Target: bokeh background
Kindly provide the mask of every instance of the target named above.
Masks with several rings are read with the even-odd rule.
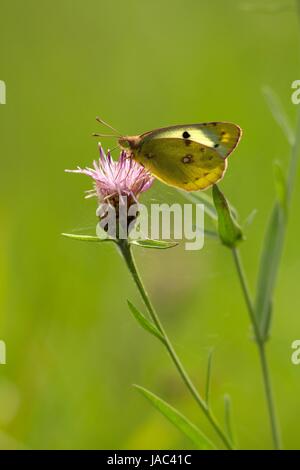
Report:
[[[85,176],[65,174],[63,169],[89,165],[97,155],[97,142],[91,136],[92,131],[101,131],[94,117],[99,114],[125,134],[135,134],[164,125],[226,119],[240,124],[244,131],[244,137],[238,149],[230,158],[229,170],[221,186],[240,213],[242,221],[255,208],[259,211],[247,234],[247,240],[241,247],[252,290],[255,286],[260,249],[266,222],[275,197],[272,164],[276,158],[287,164],[290,149],[284,136],[272,117],[262,93],[262,87],[267,84],[278,94],[291,121],[295,122],[296,108],[291,102],[291,82],[299,78],[299,25],[294,1],[192,0],[115,1],[93,0],[29,0],[25,2],[0,0],[0,78],[7,84],[7,105],[0,105],[1,198],[0,337],[7,345],[7,364],[0,366],[0,448],[69,449],[89,448],[112,449],[191,448],[191,444],[132,388],[133,382],[145,386],[180,409],[213,438],[214,434],[182,385],[167,355],[158,342],[141,330],[128,312],[126,298],[142,308],[142,303],[121,259],[113,246],[81,243],[63,238],[61,232],[94,233],[95,221],[95,200],[83,200],[84,191],[92,186]],[[216,415],[223,421],[223,395],[228,392],[232,397],[235,429],[241,448],[271,448],[271,441],[257,353],[251,337],[246,310],[229,252],[215,241],[207,240],[201,252],[186,252],[182,246],[166,251],[136,249],[136,257],[149,292],[180,356],[199,388],[203,391],[208,351],[214,347],[212,402]],[[299,449],[300,366],[291,365],[291,342],[300,338],[299,178],[297,178],[284,255],[277,287],[272,337],[268,349],[277,406],[285,448]],[[156,182],[142,202],[184,201],[177,191]],[[109,139],[105,145],[114,146]]]

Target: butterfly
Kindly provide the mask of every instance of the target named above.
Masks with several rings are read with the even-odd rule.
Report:
[[[238,125],[228,122],[210,122],[197,124],[177,125],[157,129],[134,136],[119,136],[118,141],[119,146],[129,152],[132,158],[146,168],[158,179],[168,185],[188,191],[205,190],[222,179],[227,169],[227,158],[237,146],[241,138],[242,130]],[[98,117],[97,120],[115,130]],[[100,137],[100,134],[93,134]]]

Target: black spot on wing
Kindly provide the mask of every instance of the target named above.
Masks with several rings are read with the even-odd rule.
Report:
[[[190,135],[188,131],[184,131],[182,135],[182,136],[184,139],[188,139],[190,136]]]

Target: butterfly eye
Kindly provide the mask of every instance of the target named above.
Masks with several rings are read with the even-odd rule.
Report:
[[[130,148],[130,143],[126,137],[122,137],[118,139],[118,141],[119,145],[123,148]]]

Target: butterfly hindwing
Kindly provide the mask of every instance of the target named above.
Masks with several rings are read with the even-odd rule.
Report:
[[[150,170],[157,178],[172,186],[178,187],[187,191],[193,191],[202,190],[207,188],[221,179],[226,169],[227,163],[225,158],[223,157],[213,148],[193,140],[180,137],[165,137],[163,132],[161,135],[155,135],[150,138],[145,133],[146,138],[142,140],[140,145],[134,153],[134,158],[140,163]]]

